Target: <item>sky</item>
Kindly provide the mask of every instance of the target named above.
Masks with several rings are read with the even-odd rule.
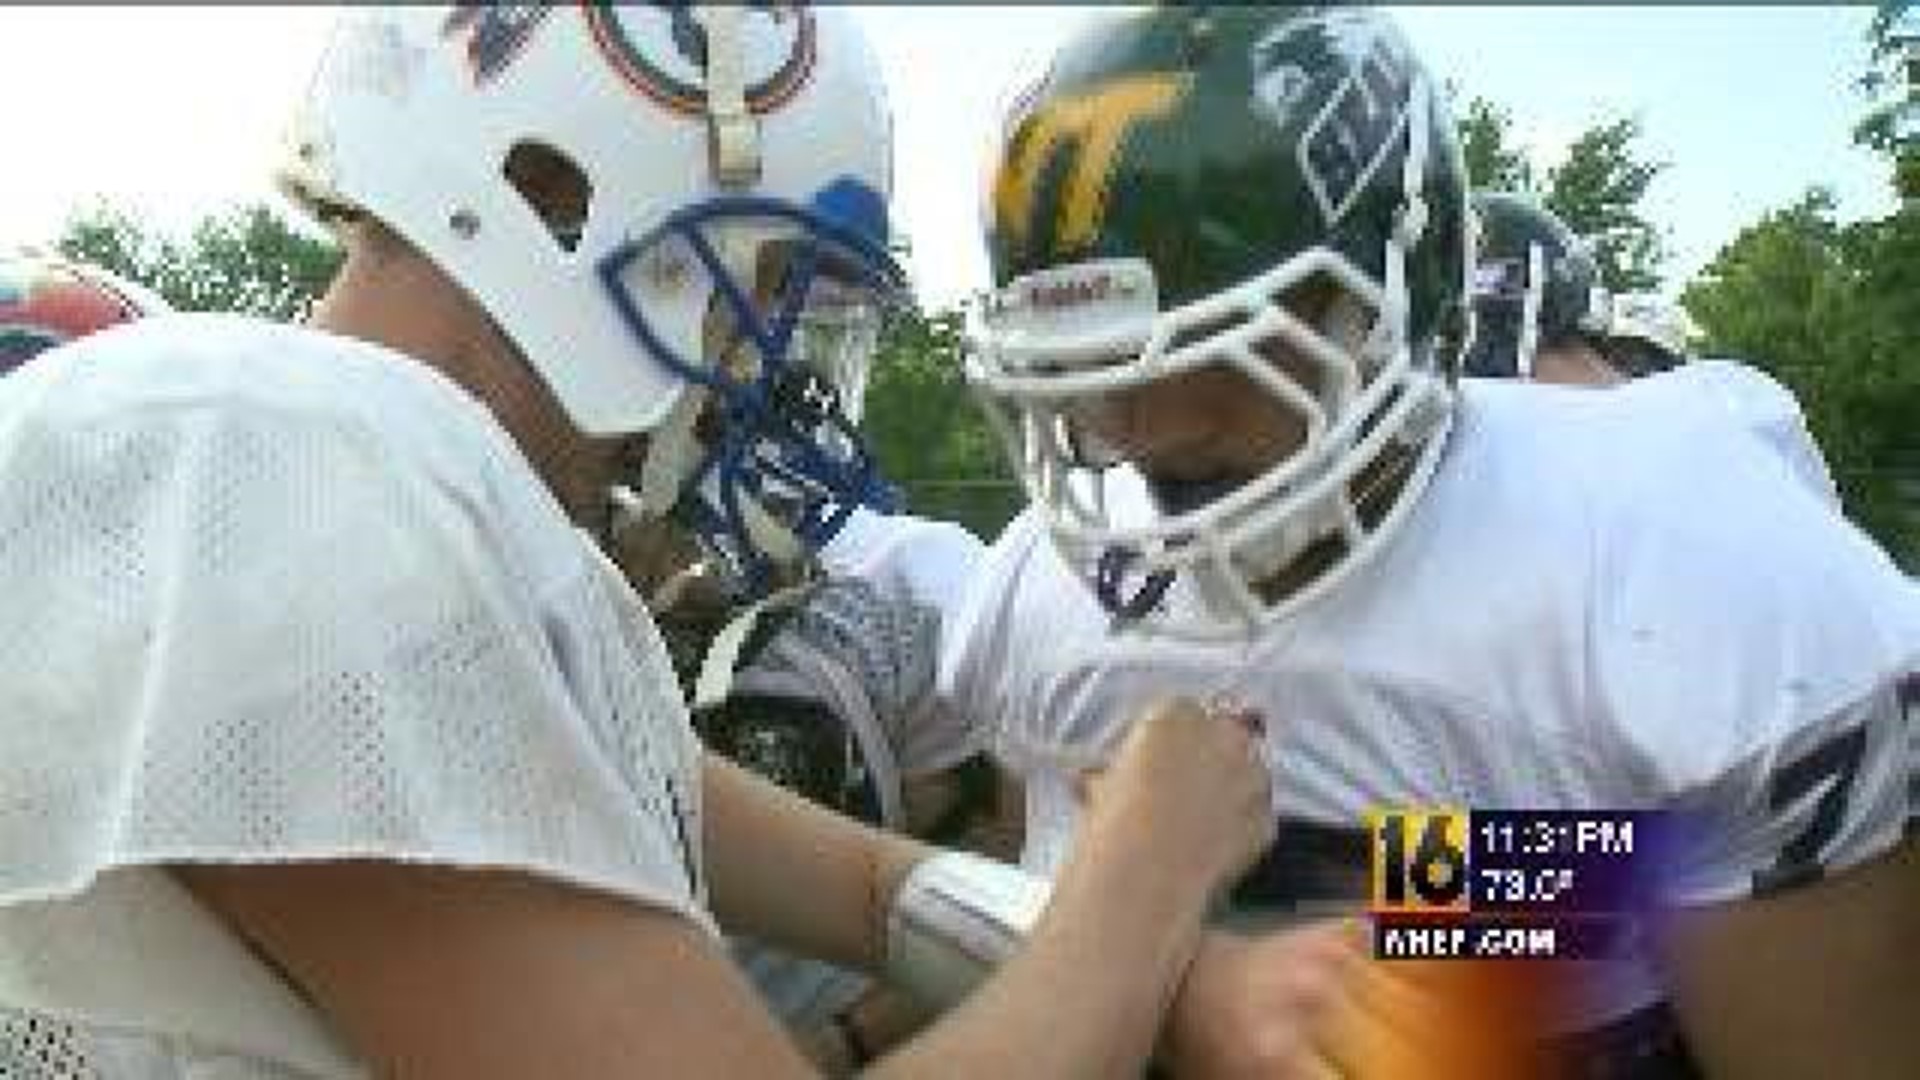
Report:
[[[1580,130],[1616,115],[1639,114],[1648,155],[1671,165],[1652,187],[1644,208],[1669,234],[1668,291],[1675,291],[1742,227],[1820,183],[1835,189],[1843,219],[1884,213],[1892,203],[1881,163],[1848,143],[1848,132],[1865,107],[1851,82],[1866,66],[1869,7],[1515,7],[1394,9],[1405,31],[1434,74],[1506,108],[1538,165],[1551,165]],[[162,229],[176,229],[234,202],[272,198],[267,178],[283,119],[304,86],[332,13],[321,7],[0,7],[0,99],[6,110],[0,186],[0,245],[47,242],[73,210],[97,198],[128,209]],[[917,7],[857,8],[888,78],[897,138],[895,223],[913,244],[912,272],[924,303],[952,303],[984,283],[978,211],[987,150],[1006,98],[1070,33],[1111,13],[1096,7]]]

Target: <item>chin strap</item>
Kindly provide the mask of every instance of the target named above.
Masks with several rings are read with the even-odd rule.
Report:
[[[1545,260],[1542,246],[1536,242],[1528,245],[1527,287],[1524,295],[1519,338],[1516,355],[1516,375],[1522,379],[1531,380],[1534,374],[1535,360],[1539,344],[1539,323],[1545,285]]]
[[[758,124],[746,104],[744,37],[741,24],[745,5],[727,3],[701,7],[697,14],[705,29],[707,42],[706,88],[710,167],[716,183],[725,188],[747,187],[759,181],[762,169]]]

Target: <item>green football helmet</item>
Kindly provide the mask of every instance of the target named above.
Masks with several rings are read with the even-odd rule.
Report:
[[[1450,426],[1462,346],[1470,334],[1471,223],[1463,163],[1443,96],[1387,17],[1369,9],[1180,6],[1109,19],[1064,46],[1041,81],[1014,103],[990,181],[986,233],[995,288],[973,319],[968,371],[1058,545],[1114,615],[1172,632],[1238,635],[1282,617],[1331,585],[1380,546],[1425,486]],[[1299,419],[1298,445],[1230,488],[1183,492],[1125,467],[1082,418],[1104,398],[1211,368],[1236,372]],[[1193,618],[1162,601],[1175,574],[1193,581]]]
[[[1520,194],[1486,191],[1471,195],[1479,241],[1473,300],[1477,332],[1464,364],[1465,374],[1482,377],[1531,378],[1538,351],[1581,340],[1598,345],[1607,327],[1611,302],[1589,245],[1577,236],[1565,222],[1538,201]]]

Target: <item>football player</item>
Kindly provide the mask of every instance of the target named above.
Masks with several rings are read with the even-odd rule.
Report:
[[[1700,335],[1682,308],[1647,292],[1610,295],[1599,284],[1598,269],[1586,244],[1550,211],[1525,196],[1477,191],[1472,196],[1479,242],[1473,289],[1475,335],[1464,362],[1463,374],[1580,387],[1631,388],[1634,401],[1676,400],[1682,410],[1718,409],[1772,446],[1797,477],[1837,506],[1839,497],[1826,461],[1808,429],[1800,405],[1789,390],[1752,365],[1721,359],[1691,360],[1688,341]],[[1683,368],[1681,379],[1646,381],[1643,377]]]
[[[1478,252],[1473,281],[1474,337],[1464,362],[1464,374],[1483,377],[1517,378],[1570,385],[1611,386],[1623,380],[1603,350],[1612,314],[1611,299],[1600,283],[1598,268],[1586,243],[1548,209],[1524,195],[1477,191],[1470,197],[1477,225]]]
[[[1084,842],[1079,774],[1103,765],[1143,696],[1230,691],[1265,714],[1279,838],[1271,855],[1234,894],[1243,910],[1313,912],[1366,897],[1365,811],[1384,805],[1671,810],[1683,843],[1624,950],[1527,999],[1550,1050],[1588,1075],[1911,1076],[1920,940],[1920,858],[1901,834],[1910,814],[1912,695],[1899,681],[1920,665],[1920,610],[1885,554],[1792,471],[1741,415],[1679,378],[1656,410],[1620,392],[1550,394],[1512,380],[1459,379],[1472,274],[1466,178],[1441,90],[1385,16],[1369,10],[1219,6],[1111,16],[1066,44],[1010,117],[992,175],[987,238],[995,288],[977,318],[969,367],[1032,501],[991,549],[942,674],[943,694],[993,720],[995,754],[1027,783],[1026,865],[1044,873]]]
[[[877,1066],[881,1075],[1069,1075],[1137,1070],[1173,1005],[1175,1037],[1264,969],[1259,948],[1201,934],[1207,896],[1263,848],[1272,824],[1246,712],[1173,699],[1155,708],[1093,807],[1087,849],[1049,891],[1006,868],[860,828],[700,753],[656,629],[596,540],[685,512],[750,584],[828,535],[870,478],[857,443],[834,437],[839,351],[900,282],[885,250],[889,125],[876,66],[845,12],[796,7],[465,6],[360,8],[342,14],[294,128],[281,181],[290,195],[341,231],[347,259],[305,328],[212,314],[155,319],[69,343],[0,382],[0,968],[0,1073],[37,1077],[800,1076],[804,1063],[725,959],[715,921],[801,952],[954,993],[981,984],[966,1008]],[[1005,908],[1009,929],[984,959],[1011,961],[991,980],[958,936]]]
[[[49,253],[27,250],[0,256],[0,375],[6,374],[37,355],[60,344],[146,315],[169,311],[170,307],[158,294],[102,268]]]

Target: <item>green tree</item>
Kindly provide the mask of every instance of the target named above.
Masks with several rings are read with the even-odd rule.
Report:
[[[250,204],[199,221],[184,239],[157,233],[122,210],[101,204],[70,217],[55,245],[66,256],[93,262],[149,286],[181,310],[243,313],[283,321],[303,317],[337,270],[343,254],[336,242],[300,231],[268,205]]]
[[[959,522],[989,540],[1021,506],[1024,497],[1007,468],[1001,444],[963,382],[961,355],[962,316],[955,310],[930,314],[907,308],[891,320],[880,342],[866,396],[863,429],[886,476],[903,490],[907,508],[916,514]]]
[[[1548,170],[1544,204],[1593,245],[1604,285],[1615,291],[1654,289],[1660,282],[1659,266],[1667,256],[1661,230],[1639,209],[1650,184],[1668,165],[1644,158],[1636,144],[1642,133],[1638,116],[1621,117],[1588,129],[1572,142],[1563,161]]]
[[[1829,190],[1815,188],[1790,207],[1769,213],[1725,246],[1685,291],[1682,302],[1708,333],[1712,344],[1733,354],[1758,357],[1767,369],[1792,384],[1808,385],[1828,370],[1833,334],[1841,328],[1849,295],[1849,272],[1842,255],[1842,230],[1834,221],[1835,199]]]
[[[1880,5],[1869,27],[1870,63],[1858,84],[1869,99],[1869,108],[1853,133],[1856,142],[1881,154],[1889,162],[1892,185],[1901,202],[1888,218],[1856,227],[1853,240],[1864,323],[1858,330],[1878,380],[1861,392],[1863,417],[1877,435],[1867,459],[1871,475],[1884,483],[1896,546],[1904,542],[1909,569],[1920,575],[1920,366],[1913,359],[1920,351],[1920,15],[1909,0],[1888,0]]]
[[[1469,101],[1457,120],[1457,129],[1470,184],[1473,188],[1509,192],[1524,192],[1533,190],[1535,183],[1533,168],[1523,149],[1513,145],[1511,113],[1484,98],[1476,97]]]
[[[1833,195],[1817,188],[1788,208],[1770,213],[1727,244],[1683,295],[1683,302],[1709,335],[1709,353],[1743,358],[1772,373],[1797,395],[1839,485],[1847,513],[1907,565],[1920,570],[1920,386],[1920,367],[1910,361],[1920,347],[1920,216],[1909,210],[1885,220],[1842,225],[1835,220]]]
[[[1895,190],[1905,199],[1920,198],[1920,13],[1915,13],[1909,0],[1895,0],[1881,3],[1867,33],[1872,50],[1868,69],[1857,82],[1869,99],[1870,107],[1853,131],[1854,142],[1887,156],[1893,166]]]
[[[1775,374],[1797,394],[1841,488],[1848,514],[1913,571],[1920,572],[1920,365],[1913,361],[1920,352],[1920,197],[1913,69],[1920,29],[1905,1],[1883,4],[1870,26],[1871,69],[1858,81],[1869,102],[1853,138],[1888,159],[1901,205],[1884,219],[1839,223],[1831,193],[1815,189],[1794,205],[1767,215],[1728,244],[1685,293],[1682,300],[1709,334],[1714,350],[1747,359]]]
[[[1456,127],[1470,183],[1476,189],[1538,194],[1543,204],[1593,245],[1603,283],[1613,290],[1647,290],[1660,284],[1659,266],[1667,256],[1662,231],[1640,208],[1647,191],[1667,163],[1648,160],[1637,144],[1642,132],[1638,117],[1620,118],[1594,125],[1575,138],[1561,161],[1546,169],[1543,186],[1537,168],[1514,137],[1512,113],[1485,98],[1473,97],[1460,112]]]

